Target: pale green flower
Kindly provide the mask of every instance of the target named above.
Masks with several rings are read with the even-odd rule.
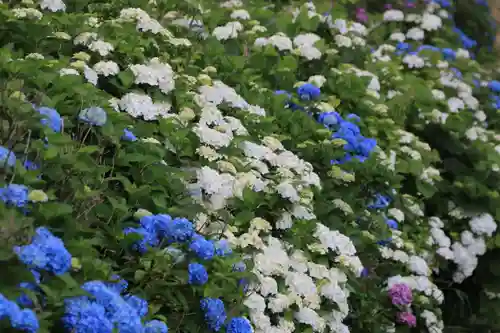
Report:
[[[36,203],[39,202],[47,202],[48,200],[48,196],[44,191],[40,190],[33,190],[29,193],[28,197],[29,201]]]

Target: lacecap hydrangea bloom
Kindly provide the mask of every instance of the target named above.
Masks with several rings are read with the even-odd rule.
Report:
[[[17,246],[13,249],[21,262],[22,262],[32,269],[42,270],[59,275],[66,273],[71,267],[71,255],[65,247],[63,242],[60,238],[56,237],[45,227],[38,227],[33,238],[31,244],[23,246]]]

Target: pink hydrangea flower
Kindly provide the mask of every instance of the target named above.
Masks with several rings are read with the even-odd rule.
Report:
[[[404,324],[410,327],[415,327],[416,325],[416,317],[410,312],[399,312],[397,315],[397,322],[403,324]]]
[[[405,284],[401,283],[398,284],[395,284],[389,289],[388,294],[391,299],[393,305],[410,305],[413,300],[412,289]]]
[[[366,23],[368,20],[368,16],[365,9],[363,8],[357,8],[356,11],[356,18],[359,22]]]

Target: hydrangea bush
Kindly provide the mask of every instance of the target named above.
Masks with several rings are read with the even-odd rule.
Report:
[[[228,0],[223,2],[112,0],[108,2],[44,0],[0,3],[1,34],[0,67],[0,113],[1,231],[0,264],[7,273],[0,278],[0,328],[7,331],[100,333],[113,332],[263,332],[407,332],[412,329],[436,333],[457,327],[498,329],[497,249],[500,245],[496,222],[500,217],[500,137],[499,133],[500,83],[494,71],[477,56],[484,44],[454,22],[455,3],[443,0],[384,3],[278,2]]]

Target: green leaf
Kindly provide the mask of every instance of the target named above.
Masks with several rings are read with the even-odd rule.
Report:
[[[135,77],[132,71],[130,70],[126,70],[121,72],[118,74],[118,77],[123,87],[127,89],[131,87],[135,80]]]
[[[134,274],[134,280],[137,282],[141,282],[139,281],[143,280],[146,275],[146,272],[143,270],[137,270]]]
[[[84,153],[89,154],[100,151],[102,149],[98,146],[91,145],[89,146],[85,146],[79,149],[78,148],[78,153]]]

